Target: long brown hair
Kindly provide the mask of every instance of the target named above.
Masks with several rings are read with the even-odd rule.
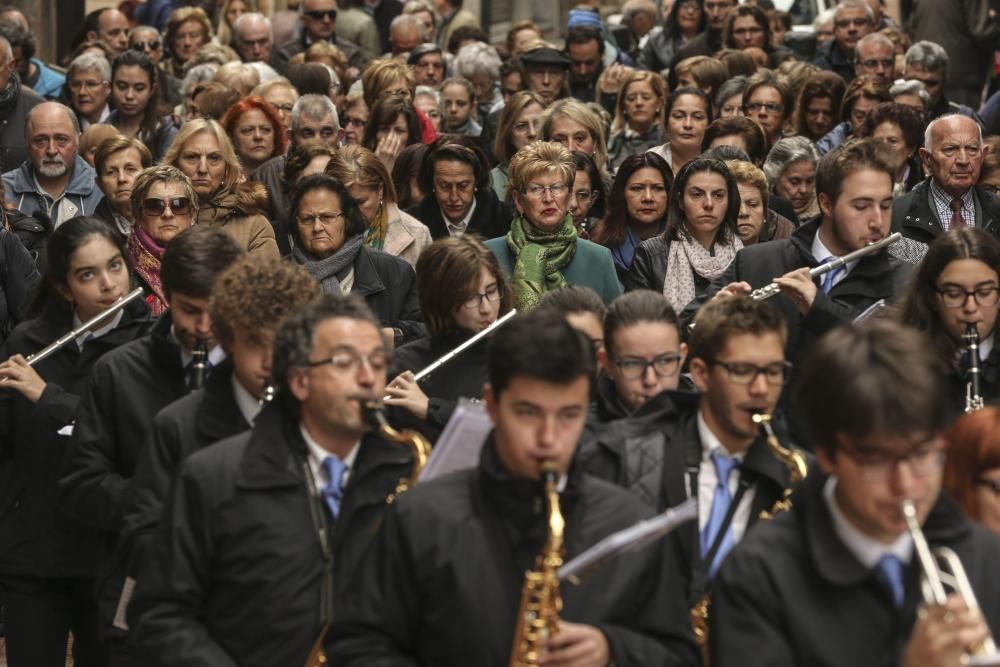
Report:
[[[974,519],[980,519],[979,505],[976,498],[976,488],[979,475],[985,470],[1000,467],[1000,408],[989,406],[958,418],[947,432],[948,451],[943,480],[943,487],[959,504],[967,516]]]

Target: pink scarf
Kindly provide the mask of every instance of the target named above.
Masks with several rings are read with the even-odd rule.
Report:
[[[161,246],[138,225],[134,225],[132,234],[128,238],[127,248],[130,260],[135,271],[149,286],[153,292],[146,297],[147,304],[154,317],[162,315],[168,308],[160,277],[161,261],[165,249]]]

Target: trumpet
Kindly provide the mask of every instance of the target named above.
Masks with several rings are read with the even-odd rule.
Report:
[[[984,401],[980,387],[979,346],[980,341],[977,326],[973,323],[969,323],[963,337],[967,358],[966,377],[967,381],[966,390],[966,401],[965,412],[968,413],[984,408]]]
[[[373,428],[390,441],[400,444],[405,444],[410,448],[413,459],[413,468],[410,475],[401,479],[394,491],[386,499],[386,504],[391,504],[399,495],[415,485],[430,456],[431,446],[427,439],[417,432],[411,430],[399,431],[390,425],[385,415],[383,405],[375,400],[362,401],[362,409]]]
[[[961,596],[970,611],[981,613],[976,596],[961,561],[955,551],[947,547],[930,548],[917,519],[916,509],[912,500],[906,499],[902,505],[902,512],[908,530],[913,540],[915,552],[922,570],[921,589],[925,603],[929,605],[942,605],[947,602],[948,588]],[[986,665],[1000,665],[1000,658],[993,636],[989,635],[985,640],[968,648],[969,664]]]
[[[810,278],[816,279],[834,270],[866,256],[877,252],[902,238],[902,233],[896,232],[880,240],[841,257],[836,257],[825,263],[810,269]],[[768,299],[780,293],[781,289],[775,282],[763,287],[752,291],[750,297],[755,300],[763,300]]]

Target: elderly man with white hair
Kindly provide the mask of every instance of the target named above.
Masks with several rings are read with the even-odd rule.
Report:
[[[903,78],[916,80],[922,82],[930,96],[930,102],[928,110],[928,119],[934,119],[946,114],[957,113],[970,117],[982,125],[982,120],[973,108],[950,101],[944,92],[947,86],[949,63],[950,58],[947,51],[937,43],[929,41],[917,41],[904,54],[904,65]]]
[[[981,127],[973,120],[961,114],[949,114],[932,121],[925,131],[924,147],[919,150],[924,170],[929,176],[915,186],[911,192],[895,200],[893,207],[892,231],[901,231],[905,237],[928,244],[941,234],[951,229],[964,226],[980,228],[1000,237],[1000,199],[977,185],[984,155],[988,149],[983,143]]]
[[[233,24],[233,46],[239,54],[244,63],[262,62],[267,64],[271,64],[274,43],[271,20],[259,13],[251,12],[240,15]]]

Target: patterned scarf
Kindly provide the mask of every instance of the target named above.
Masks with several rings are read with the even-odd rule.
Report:
[[[384,203],[380,202],[379,208],[365,232],[365,242],[368,246],[378,250],[383,250],[386,238],[389,221],[388,220],[388,208]]]
[[[146,297],[146,301],[154,317],[162,315],[168,307],[160,276],[161,263],[164,250],[152,237],[139,226],[135,225],[132,229],[132,233],[128,236],[127,248],[130,260],[135,271],[147,284],[153,292]]]
[[[323,259],[317,259],[298,245],[293,248],[292,253],[294,260],[301,265],[320,283],[323,294],[342,294],[340,279],[344,278],[352,267],[355,260],[363,245],[363,235],[359,234],[347,239],[340,248],[330,256]]]
[[[516,308],[525,313],[538,305],[544,293],[566,285],[566,281],[561,271],[570,264],[575,254],[577,237],[571,214],[567,213],[558,229],[552,232],[544,232],[530,225],[519,215],[513,219],[506,241],[510,252],[516,257],[511,284]]]
[[[718,242],[713,243],[714,255],[684,231],[680,232],[678,240],[670,241],[667,252],[667,270],[662,291],[676,312],[680,313],[697,295],[695,287],[695,274],[709,280],[714,279],[724,271],[734,259],[736,252],[744,246],[739,238],[734,235],[729,243],[725,244]]]

